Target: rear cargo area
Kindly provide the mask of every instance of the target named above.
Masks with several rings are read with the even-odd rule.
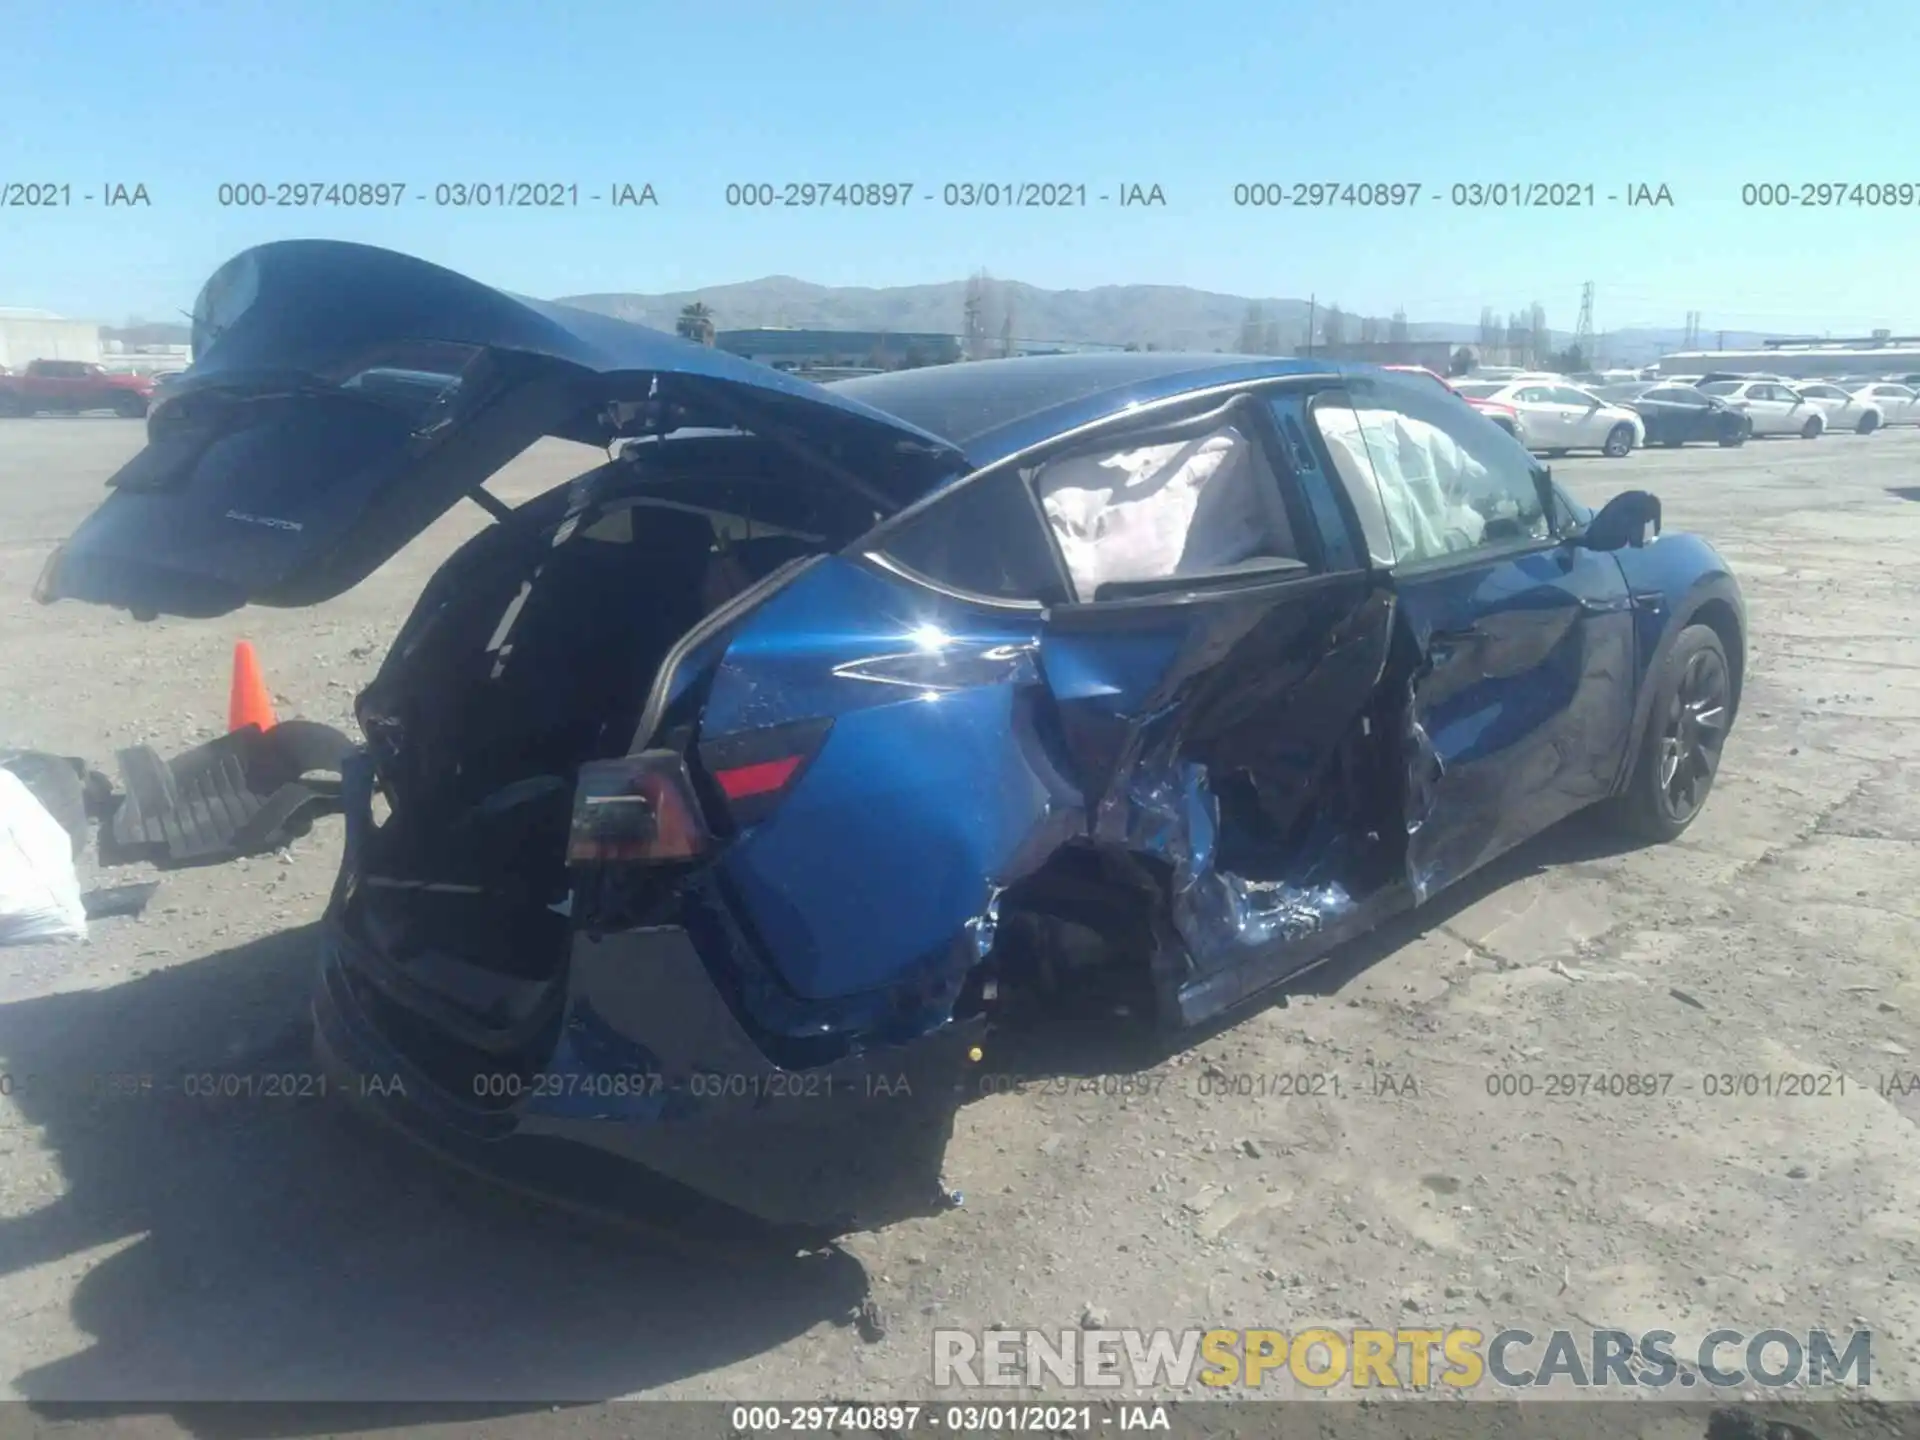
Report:
[[[577,771],[583,762],[628,754],[656,673],[674,646],[701,619],[779,566],[820,550],[828,537],[773,528],[729,513],[653,496],[624,495],[606,502],[573,506],[557,521],[508,521],[478,536],[438,574],[357,707],[376,768],[378,795],[346,921],[387,959],[404,964],[428,957],[525,981],[549,981],[562,971],[570,933],[565,847]]]

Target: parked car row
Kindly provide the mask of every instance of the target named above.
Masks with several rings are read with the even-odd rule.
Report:
[[[1449,380],[1415,365],[1388,368],[1424,373],[1490,418],[1532,450],[1550,456],[1586,449],[1617,457],[1649,444],[1673,448],[1696,442],[1736,447],[1755,437],[1794,436],[1812,440],[1833,429],[1868,434],[1890,425],[1920,425],[1920,388],[1887,378],[1793,379],[1773,375],[1712,374],[1645,379],[1587,387],[1555,374],[1522,372],[1473,375]]]
[[[111,372],[94,362],[35,359],[18,375],[0,373],[0,416],[24,417],[43,412],[73,414],[106,409],[127,418],[145,418],[156,389],[152,378],[140,374]]]

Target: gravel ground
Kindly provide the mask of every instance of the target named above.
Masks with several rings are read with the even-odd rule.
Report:
[[[1315,975],[1300,991],[1147,1072],[1130,1097],[1072,1083],[980,1100],[960,1112],[947,1168],[964,1208],[848,1240],[844,1253],[745,1270],[669,1256],[474,1186],[325,1104],[76,1101],[45,1082],[46,1074],[300,1068],[311,934],[338,862],[339,822],[327,819],[289,855],[170,875],[144,918],[100,921],[86,945],[0,949],[0,1056],[15,1082],[0,1107],[0,1376],[19,1399],[161,1402],[158,1434],[199,1427],[185,1402],[224,1398],[574,1399],[901,1396],[925,1393],[933,1326],[1498,1325],[1652,1328],[1873,1328],[1876,1393],[1920,1399],[1920,1147],[1915,1140],[1920,1003],[1920,606],[1910,561],[1919,540],[1920,430],[1557,463],[1588,502],[1633,484],[1662,495],[1669,526],[1708,534],[1740,573],[1750,603],[1751,663],[1745,705],[1708,812],[1677,845],[1620,852],[1573,823]],[[82,606],[36,607],[27,593],[48,551],[100,498],[100,481],[140,444],[140,426],[112,419],[40,420],[0,427],[0,742],[110,761],[115,747],[146,740],[168,755],[219,732],[233,639],[256,642],[280,711],[350,726],[350,705],[434,565],[485,517],[457,510],[352,594],[316,610],[144,624]],[[1674,1073],[1665,1097],[1547,1099],[1544,1076],[1556,1071]],[[1847,1077],[1844,1095],[1709,1098],[1703,1076],[1809,1071]],[[566,477],[594,453],[554,442],[524,456],[494,486],[517,499]],[[1302,1071],[1339,1077],[1340,1092],[1307,1099],[1215,1093]],[[1502,1075],[1533,1077],[1534,1095],[1490,1095]]]

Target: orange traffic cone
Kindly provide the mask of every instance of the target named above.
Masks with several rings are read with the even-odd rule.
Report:
[[[242,639],[235,644],[229,707],[229,732],[236,731],[255,724],[263,731],[273,728],[276,722],[270,695],[261,673],[259,662],[252,643]]]

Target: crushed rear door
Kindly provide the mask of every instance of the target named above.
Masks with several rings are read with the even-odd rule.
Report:
[[[790,449],[797,467],[824,468],[887,514],[966,466],[953,446],[886,414],[782,372],[634,323],[508,294],[410,256],[341,241],[283,241],[242,252],[210,278],[194,309],[195,364],[150,413],[147,446],[107,482],[113,493],[51,558],[35,592],[44,603],[65,597],[129,609],[138,615],[218,616],[250,603],[284,606],[318,603],[350,589],[502,466],[544,435],[598,445],[691,427],[750,430]]]

